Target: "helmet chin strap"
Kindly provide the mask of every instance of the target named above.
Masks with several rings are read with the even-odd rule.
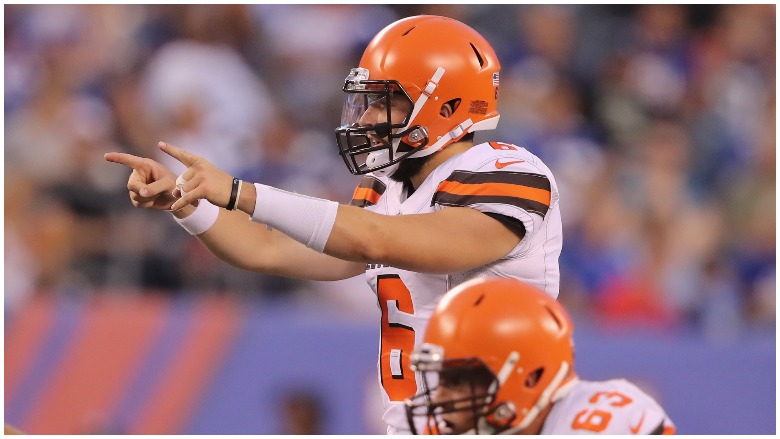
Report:
[[[428,156],[438,151],[449,142],[453,139],[459,138],[464,132],[472,132],[484,130],[491,130],[496,128],[499,120],[500,115],[491,118],[483,120],[474,124],[470,118],[458,125],[449,132],[443,136],[434,143],[429,145],[423,149],[416,152],[408,158],[416,158]]]
[[[445,72],[445,68],[438,67],[431,78],[426,85],[417,101],[415,104],[409,119],[409,124],[403,129],[405,130],[409,128],[416,117],[433,93]]]
[[[453,139],[459,138],[462,135],[475,123],[469,118],[454,128],[431,145],[409,156],[409,158],[416,158],[428,156],[438,151]]]

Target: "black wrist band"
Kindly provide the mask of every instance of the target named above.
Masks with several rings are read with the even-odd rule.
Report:
[[[239,179],[234,177],[233,179],[231,193],[229,201],[225,209],[232,211],[236,209],[238,191],[241,183]]]

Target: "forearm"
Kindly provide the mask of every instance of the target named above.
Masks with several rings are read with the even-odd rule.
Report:
[[[220,209],[215,223],[197,237],[215,256],[232,265],[245,270],[268,274],[314,280],[337,280],[351,277],[364,271],[362,265],[339,260],[312,250],[277,231],[271,230],[265,225],[251,222],[245,212]],[[189,206],[173,214],[180,218],[190,215],[195,208]]]
[[[353,206],[341,205],[332,201],[314,198],[258,184],[255,208],[252,215],[253,221],[270,225],[300,243],[338,259],[360,264],[379,263],[409,270],[436,273],[445,273],[461,271],[487,264],[506,255],[520,240],[513,232],[498,221],[476,210],[460,207],[447,208],[433,213],[398,215],[383,215]]]
[[[470,208],[448,208],[434,213],[403,215],[382,215],[355,207],[284,191],[269,186],[244,183],[237,203],[241,212],[221,211],[216,223],[199,238],[218,256],[232,264],[250,270],[296,277],[335,279],[357,274],[364,263],[379,263],[410,270],[437,273],[457,272],[487,264],[504,256],[519,242],[519,238],[509,229],[493,218]],[[279,231],[268,231],[266,224]],[[251,213],[252,222],[245,216]]]

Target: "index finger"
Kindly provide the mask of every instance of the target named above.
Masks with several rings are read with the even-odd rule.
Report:
[[[112,152],[104,154],[104,157],[107,161],[125,165],[133,169],[137,169],[145,164],[144,158],[129,154],[125,153],[120,153]]]
[[[158,145],[160,149],[177,160],[183,164],[188,167],[192,165],[196,162],[199,157],[187,151],[169,144],[165,142],[159,142]]]

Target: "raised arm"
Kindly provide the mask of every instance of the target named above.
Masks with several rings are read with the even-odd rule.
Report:
[[[282,191],[262,185],[254,185],[243,182],[237,208],[259,221],[278,229],[298,241],[338,259],[360,263],[380,263],[419,272],[448,273],[461,271],[487,264],[506,255],[520,242],[521,237],[497,220],[471,208],[453,207],[426,214],[387,216],[351,206],[342,205]],[[234,179],[202,158],[161,142],[160,148],[189,167],[183,174],[185,194],[171,206],[173,210],[181,209],[199,199],[206,199],[215,205],[226,206],[231,202],[231,189]]]
[[[207,231],[196,236],[218,257],[236,267],[261,273],[315,280],[337,280],[352,277],[364,271],[364,265],[335,258],[322,254],[310,249],[277,231],[270,231],[266,226],[249,221],[249,217],[243,212],[233,212],[220,208],[216,221]],[[153,160],[122,153],[107,153],[104,157],[108,161],[125,165],[132,169],[128,182],[129,197],[135,207],[159,210],[170,210],[177,198],[173,194],[176,187],[176,176],[165,167]],[[188,203],[173,214],[180,218],[186,217],[195,210],[195,206]]]

